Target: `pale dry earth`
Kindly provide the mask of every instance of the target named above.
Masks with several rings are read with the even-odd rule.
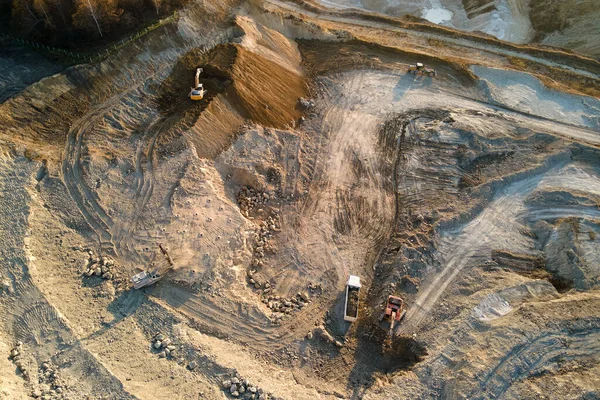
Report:
[[[267,5],[205,1],[184,9],[179,20],[97,64],[77,66],[34,83],[1,103],[0,222],[1,251],[0,338],[1,397],[26,399],[39,394],[55,399],[229,399],[233,390],[222,384],[236,374],[270,399],[523,398],[591,399],[600,395],[599,367],[600,199],[600,107],[598,99],[548,89],[532,74],[490,67],[504,53],[479,53],[488,66],[472,65],[468,71],[436,59],[437,78],[406,74],[406,67],[420,56],[363,43],[366,53],[354,58],[353,24],[339,18],[317,25],[292,4],[274,1]],[[227,79],[206,68],[219,89],[201,105],[191,105],[184,94],[166,97],[181,62],[197,47],[215,60],[236,50]],[[395,333],[392,351],[382,351],[386,327],[376,321],[388,294],[402,295],[409,311]],[[159,243],[167,247],[175,267],[158,284],[138,291],[128,286],[129,277],[160,258]],[[359,322],[342,322],[344,286],[349,273],[362,277]],[[85,276],[89,251],[114,260],[114,277]],[[282,109],[281,89],[297,82],[315,104]],[[165,358],[154,346],[157,333],[171,339],[176,352]],[[61,373],[60,393],[44,373],[46,361]],[[331,48],[337,46],[325,62],[310,57],[310,49]],[[275,112],[303,117],[276,126]],[[243,188],[253,188],[255,199],[250,207]],[[272,77],[251,86],[264,71]],[[19,359],[9,356],[19,340]],[[584,70],[571,72],[589,78]]]

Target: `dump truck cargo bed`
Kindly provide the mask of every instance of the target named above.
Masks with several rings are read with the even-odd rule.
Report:
[[[361,285],[359,277],[351,275],[348,280],[346,287],[346,291],[344,313],[344,320],[350,322],[355,322],[358,316],[359,302],[359,293]]]

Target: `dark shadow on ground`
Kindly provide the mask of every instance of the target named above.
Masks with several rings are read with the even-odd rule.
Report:
[[[354,356],[355,362],[354,367],[348,376],[348,386],[352,391],[352,399],[360,399],[373,384],[376,373],[391,373],[403,369],[407,369],[419,362],[427,353],[426,348],[411,337],[394,336],[391,342],[391,346],[384,351],[384,345],[387,335],[386,325],[374,319],[366,319],[359,322],[356,331],[357,345]]]
[[[327,314],[327,318],[330,322],[326,326],[327,330],[335,337],[344,337],[347,333],[350,328],[351,324],[344,320],[345,292],[345,290],[340,292],[335,301],[329,310]]]
[[[85,339],[92,339],[103,335],[107,331],[129,316],[135,313],[136,311],[147,299],[143,291],[141,290],[130,289],[130,290],[121,292],[108,306],[107,309],[114,317],[111,321],[102,323],[102,328],[92,334]]]
[[[393,90],[394,96],[393,101],[395,102],[400,100],[409,90],[414,89],[425,88],[430,87],[432,83],[434,78],[428,76],[424,76],[414,75],[407,72],[407,73],[402,76],[396,85]]]

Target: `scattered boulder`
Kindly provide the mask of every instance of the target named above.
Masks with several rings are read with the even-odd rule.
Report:
[[[101,257],[96,256],[91,250],[88,253],[88,258],[84,260],[83,267],[84,272],[82,273],[86,277],[97,276],[101,277],[106,280],[113,280],[115,277],[116,267],[114,262],[115,261],[105,256]]]
[[[311,99],[303,98],[305,97],[300,97],[298,101],[299,105],[304,109],[307,110],[315,107],[315,101]]]
[[[234,374],[229,378],[222,381],[222,386],[225,393],[234,398],[240,398],[247,399],[256,400],[260,398],[266,399],[270,398],[270,394],[265,393],[262,389],[253,384],[246,379],[244,379],[238,375]]]
[[[175,359],[177,353],[177,347],[174,345],[172,340],[161,333],[157,333],[152,340],[150,349],[157,354],[159,358]]]

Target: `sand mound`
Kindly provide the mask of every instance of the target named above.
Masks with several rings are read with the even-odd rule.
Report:
[[[195,146],[200,157],[213,158],[221,152],[231,141],[245,119],[265,126],[284,128],[294,124],[301,114],[297,106],[297,99],[307,94],[304,79],[296,70],[282,66],[281,62],[272,61],[238,44],[226,44],[217,46],[209,52],[203,52],[198,49],[192,50],[179,59],[168,79],[163,82],[158,107],[166,115],[177,115],[177,123],[181,127],[172,131],[174,136],[185,131],[187,137]],[[204,68],[201,80],[208,92],[203,100],[196,102],[190,102],[187,96],[193,83],[194,74],[197,67]],[[168,141],[172,139],[172,135],[162,139]]]

